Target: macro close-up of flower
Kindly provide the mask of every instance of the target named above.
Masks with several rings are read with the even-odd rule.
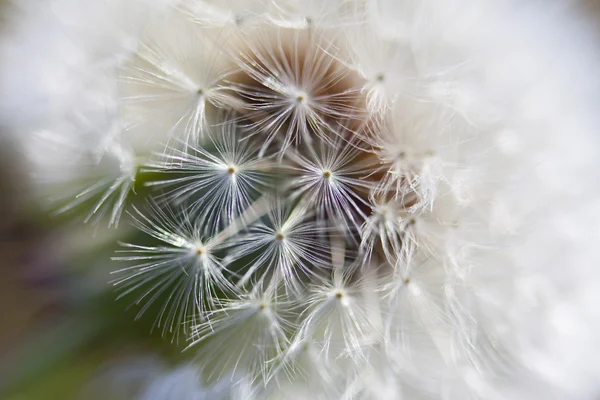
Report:
[[[0,1],[0,126],[1,248],[3,329],[0,397],[11,400],[94,399],[186,400],[196,399],[600,400],[600,5],[573,0],[35,0]]]

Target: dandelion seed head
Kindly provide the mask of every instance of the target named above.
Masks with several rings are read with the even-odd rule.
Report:
[[[353,399],[372,398],[585,398],[599,364],[586,356],[600,344],[581,321],[598,319],[585,306],[596,301],[598,209],[597,204],[597,123],[588,90],[594,69],[580,75],[573,65],[590,53],[579,35],[556,34],[546,11],[531,15],[521,6],[515,14],[512,1],[493,2],[309,0],[226,1],[177,0],[146,14],[110,46],[95,46],[100,54],[71,51],[97,35],[82,27],[86,10],[61,1],[57,18],[69,22],[63,33],[84,32],[52,57],[44,51],[51,82],[39,84],[58,97],[51,112],[32,112],[31,122],[37,135],[23,135],[27,157],[35,162],[37,179],[49,188],[60,212],[77,214],[89,222],[133,223],[136,232],[118,244],[113,284],[140,316],[154,314],[154,327],[173,340],[186,340],[193,376],[176,371],[151,385],[157,396],[171,392],[179,378],[191,395],[204,397]],[[110,24],[91,24],[109,33],[122,18],[109,18]],[[47,25],[30,23],[28,30],[39,32]],[[58,70],[78,75],[75,83]]]

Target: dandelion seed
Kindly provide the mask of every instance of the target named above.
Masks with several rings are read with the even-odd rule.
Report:
[[[300,341],[311,340],[317,342],[322,348],[322,358],[333,360],[342,357],[349,357],[358,363],[363,357],[364,350],[371,344],[375,333],[368,308],[361,297],[360,290],[360,284],[351,284],[347,281],[340,284],[334,284],[327,282],[313,286],[306,302],[309,305],[295,340]]]
[[[355,363],[360,363],[364,358],[364,352],[373,342],[379,334],[376,315],[380,312],[376,305],[370,301],[369,296],[365,297],[365,292],[374,287],[372,272],[360,276],[359,268],[355,265],[346,265],[345,260],[345,244],[340,240],[334,240],[332,244],[332,259],[333,269],[329,277],[318,280],[310,287],[306,300],[306,307],[301,317],[301,322],[293,343],[306,342],[315,342],[322,347],[321,354],[325,360],[335,360],[339,358],[348,357]]]
[[[431,260],[422,252],[418,252],[408,262],[400,261],[395,265],[395,279],[390,285],[389,305],[389,316],[386,320],[386,343],[407,358],[420,357],[414,352],[423,347],[433,347],[434,350],[424,348],[423,352],[436,352],[446,348],[445,344],[440,342],[451,327],[449,318],[445,310],[444,289],[447,277],[437,262]]]
[[[152,149],[156,144],[175,139],[191,144],[197,143],[210,124],[209,117],[212,109],[225,108],[237,102],[227,90],[224,80],[233,70],[233,66],[228,64],[227,59],[221,49],[220,39],[211,35],[195,25],[187,18],[181,15],[174,14],[147,30],[145,37],[134,56],[122,69],[121,78],[121,99],[124,105],[127,128],[127,137],[136,142],[142,147]]]
[[[117,226],[129,195],[132,190],[136,177],[138,161],[132,151],[114,138],[112,132],[117,127],[100,132],[87,126],[84,120],[79,123],[74,123],[74,127],[84,132],[73,132],[71,124],[61,127],[60,132],[45,130],[38,131],[34,139],[34,153],[28,155],[36,165],[35,180],[49,191],[46,195],[54,214],[81,212],[84,216],[82,220],[96,224],[108,220],[108,226]]]
[[[241,28],[250,27],[264,21],[264,15],[268,9],[268,2],[249,2],[245,0],[227,0],[219,1],[217,5],[212,2],[204,0],[189,0],[175,6],[193,22],[203,27],[210,28],[215,28],[232,27]]]
[[[385,39],[375,34],[372,28],[367,25],[362,29],[349,30],[348,51],[351,59],[349,67],[356,70],[365,81],[362,90],[366,95],[366,102],[367,108],[374,116],[384,112],[390,108],[399,96],[411,95],[416,91],[415,87],[417,74],[412,56],[412,52],[407,48],[408,44],[398,39]]]
[[[329,264],[329,247],[320,241],[327,232],[326,228],[316,225],[309,209],[300,205],[292,207],[279,198],[275,203],[268,215],[256,223],[249,226],[246,232],[233,239],[229,244],[231,251],[227,258],[232,261],[252,256],[247,271],[237,284],[242,287],[249,281],[269,280],[269,284],[278,287],[281,282],[286,290],[298,294],[304,291],[304,283],[322,269],[326,269]],[[256,277],[260,270],[262,277]]]
[[[393,400],[403,398],[410,392],[411,385],[411,381],[404,382],[407,373],[401,374],[398,373],[399,367],[395,365],[395,356],[387,353],[385,346],[380,345],[370,348],[367,355],[368,360],[362,366],[351,373],[342,396],[339,397],[350,399],[353,398],[375,398],[383,400]]]
[[[381,248],[385,257],[389,262],[394,263],[403,249],[404,242],[403,237],[405,230],[406,224],[402,216],[403,206],[398,202],[393,200],[388,202],[380,202],[372,206],[372,211],[370,216],[366,219],[361,228],[361,243],[360,247],[364,255],[366,260],[370,260],[374,251]]]
[[[63,207],[57,210],[56,213],[61,213],[66,212],[88,201],[96,202],[95,204],[84,220],[85,223],[92,220],[96,223],[102,219],[107,213],[109,217],[109,226],[113,225],[117,226],[124,208],[127,197],[132,190],[134,185],[137,168],[132,154],[116,143],[110,149],[103,157],[113,157],[119,164],[119,171],[117,177],[108,177],[100,179],[93,184],[77,194],[73,200]]]
[[[237,289],[230,282],[230,273],[223,264],[218,252],[222,242],[217,232],[212,231],[210,226],[203,225],[201,220],[192,220],[185,214],[176,215],[169,207],[161,207],[155,203],[149,203],[149,216],[145,216],[139,210],[135,209],[137,215],[132,215],[137,227],[157,243],[153,245],[143,245],[122,243],[123,250],[117,250],[122,256],[112,257],[117,261],[133,263],[134,265],[112,272],[122,277],[117,278],[114,283],[121,291],[119,299],[134,292],[140,293],[133,304],[145,303],[138,313],[138,318],[156,302],[162,302],[154,325],[162,329],[163,334],[174,333],[176,339],[180,329],[187,330],[183,323],[196,323],[207,306],[213,303],[217,293],[233,293]]]
[[[306,203],[308,207],[316,209],[317,218],[321,221],[329,221],[335,225],[340,225],[348,231],[357,230],[366,218],[364,209],[369,207],[366,199],[373,183],[366,179],[370,172],[371,167],[361,160],[362,151],[354,146],[352,142],[346,143],[338,136],[333,143],[319,142],[315,149],[309,150],[307,155],[302,154],[290,153],[289,157],[291,161],[290,171],[293,177],[289,184],[292,198],[297,198]]]
[[[302,398],[315,397],[319,399],[338,398],[343,391],[343,382],[345,381],[344,370],[333,361],[322,356],[323,349],[319,344],[309,341],[295,341],[290,344],[280,358],[275,360],[276,367],[271,370],[266,382],[278,388],[278,392],[298,396]]]
[[[393,109],[389,120],[378,120],[373,125],[367,125],[361,138],[371,145],[380,162],[379,173],[384,173],[373,193],[375,198],[379,196],[385,198],[391,196],[396,200],[406,204],[407,208],[412,207],[413,211],[425,207],[431,208],[440,185],[456,167],[452,162],[442,160],[441,154],[445,154],[448,159],[455,159],[456,144],[450,136],[444,138],[445,128],[438,125],[445,118],[440,115],[438,119],[430,120],[430,114],[425,115],[426,112],[436,112],[428,107],[417,106],[411,115],[413,119],[409,120],[403,117],[401,105],[396,104]],[[433,142],[436,147],[431,148]]]
[[[354,118],[359,111],[358,102],[360,91],[354,84],[349,70],[340,65],[330,53],[336,53],[335,47],[319,34],[311,41],[304,32],[280,29],[272,31],[260,31],[255,33],[255,38],[244,43],[247,48],[232,55],[244,75],[234,76],[227,81],[245,101],[244,109],[248,122],[247,127],[255,134],[261,133],[265,138],[259,156],[263,155],[272,143],[276,143],[277,152],[280,159],[289,147],[303,142],[310,145],[315,136],[327,141],[333,132],[329,124],[349,118]]]
[[[318,0],[308,0],[301,3],[291,0],[270,0],[269,20],[275,24],[284,28],[307,29],[314,29],[315,27],[330,28],[335,28],[352,27],[365,21],[364,10],[362,4],[355,2],[350,2],[343,0],[332,0],[327,2],[323,2]]]
[[[214,225],[215,229],[224,224],[229,224],[265,191],[269,189],[274,178],[272,172],[274,165],[266,159],[257,159],[258,145],[251,141],[240,141],[241,131],[235,122],[230,121],[218,127],[215,132],[207,133],[208,142],[204,144],[190,144],[183,150],[173,148],[167,156],[147,165],[146,171],[174,176],[167,179],[152,181],[146,184],[165,190],[160,196],[172,204],[181,207],[190,215],[198,215],[208,223]]]
[[[216,308],[207,315],[207,320],[194,326],[189,347],[198,348],[197,357],[205,362],[202,371],[208,379],[218,380],[225,374],[233,377],[239,370],[243,370],[243,374],[252,378],[251,384],[256,379],[265,379],[271,367],[271,361],[279,356],[287,344],[287,336],[290,329],[289,315],[292,305],[270,288],[263,290],[259,283],[249,292],[241,295],[236,299],[219,301]]]

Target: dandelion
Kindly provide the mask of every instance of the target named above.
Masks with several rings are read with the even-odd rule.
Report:
[[[529,9],[514,10],[512,2],[345,0],[327,2],[286,0],[227,2],[177,0],[147,18],[105,78],[119,86],[106,125],[94,124],[97,108],[85,114],[83,134],[69,117],[57,116],[40,137],[62,157],[49,157],[47,182],[61,197],[60,212],[74,212],[84,205],[84,220],[132,221],[136,232],[118,241],[114,286],[143,314],[152,314],[163,335],[185,339],[190,362],[148,385],[141,398],[202,397],[357,399],[381,398],[442,399],[594,399],[598,363],[586,356],[600,347],[593,333],[600,324],[590,308],[598,282],[596,241],[600,225],[596,169],[598,159],[596,99],[587,89],[596,68],[586,69],[583,54],[591,53],[581,35],[557,34],[546,12],[529,15]],[[24,135],[32,160],[48,161],[29,141]]]

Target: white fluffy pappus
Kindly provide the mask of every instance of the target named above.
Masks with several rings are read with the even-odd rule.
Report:
[[[135,299],[135,304],[145,303],[137,315],[141,316],[165,291],[169,293],[161,307],[156,320],[157,326],[165,332],[178,332],[180,328],[185,328],[185,323],[194,322],[197,317],[197,309],[202,309],[212,302],[216,290],[231,291],[235,289],[226,276],[227,270],[215,252],[224,241],[217,233],[202,226],[202,220],[192,221],[187,214],[177,215],[169,208],[165,209],[151,202],[152,217],[146,217],[136,209],[138,216],[133,216],[137,226],[144,233],[160,242],[159,246],[150,246],[122,243],[123,250],[117,250],[121,255],[113,258],[114,260],[132,262],[133,266],[117,270],[113,273],[121,276],[114,283],[122,288],[121,297],[137,291],[142,293]]]
[[[195,325],[190,346],[200,346],[197,356],[202,365],[199,370],[207,380],[219,380],[237,373],[244,374],[251,385],[262,385],[261,381],[265,380],[272,366],[272,360],[278,357],[286,346],[288,332],[291,328],[290,315],[294,304],[278,295],[275,287],[267,285],[264,290],[261,284],[256,284],[251,291],[233,300],[222,300],[215,309],[208,314],[205,322]]]
[[[157,149],[159,145],[174,139],[192,144],[203,135],[214,122],[210,122],[210,108],[221,108],[235,105],[236,101],[229,92],[225,79],[235,71],[235,65],[223,54],[224,33],[201,27],[181,15],[170,12],[160,19],[146,25],[141,35],[141,41],[133,56],[123,64],[119,73],[120,92],[127,135],[141,146],[152,151]],[[177,31],[170,28],[174,25],[178,25]]]
[[[249,225],[245,231],[229,242],[231,249],[226,258],[227,262],[251,257],[246,271],[236,285],[243,286],[251,279],[255,285],[257,281],[266,280],[272,280],[282,283],[286,291],[302,295],[304,290],[303,279],[307,276],[315,276],[319,270],[328,269],[330,265],[330,249],[327,243],[322,243],[322,239],[326,236],[327,230],[324,226],[316,225],[313,221],[314,217],[309,208],[302,204],[293,208],[284,201],[275,199],[273,204],[266,216]],[[259,278],[257,272],[262,270],[268,271]]]
[[[272,185],[272,178],[275,165],[268,160],[255,158],[259,149],[258,145],[249,141],[240,141],[239,137],[244,135],[244,130],[233,121],[229,121],[203,134],[203,140],[181,143],[184,149],[174,147],[167,149],[167,155],[159,151],[157,160],[145,164],[144,171],[159,176],[166,176],[170,178],[147,181],[146,186],[156,187],[163,190],[160,196],[173,205],[184,207],[188,213],[194,216],[199,215],[208,223],[212,224],[217,228],[223,225],[231,224],[235,217],[240,215],[266,190]]]
[[[81,213],[84,222],[102,223],[117,226],[129,195],[134,187],[139,160],[128,146],[119,140],[119,127],[110,121],[110,113],[103,110],[104,118],[97,118],[98,125],[90,125],[86,117],[80,114],[74,114],[60,124],[48,129],[37,129],[30,133],[27,143],[23,148],[24,156],[29,165],[32,180],[35,184],[34,189],[47,207],[55,214],[67,213],[72,214]]]
[[[600,86],[594,72],[599,55],[581,17],[559,0],[543,7],[535,1],[347,0],[324,3],[283,0],[219,3],[181,0],[160,17],[144,20],[134,48],[108,80],[119,83],[115,121],[124,118],[112,143],[122,143],[146,170],[130,176],[157,189],[148,195],[150,207],[128,205],[117,190],[100,191],[88,200],[108,204],[107,192],[116,198],[108,214],[114,223],[123,208],[131,207],[140,234],[115,258],[131,265],[116,272],[123,295],[137,290],[141,313],[158,303],[157,323],[167,333],[182,330],[197,358],[189,367],[149,386],[147,394],[169,399],[179,378],[186,383],[194,374],[199,382],[180,396],[193,398],[198,388],[230,383],[246,393],[226,394],[236,398],[419,399],[593,399],[598,393],[599,363],[588,355],[599,351],[597,303],[600,224],[598,173]],[[110,156],[112,147],[83,139],[82,144]],[[52,121],[65,119],[58,111]],[[74,83],[83,76],[75,70]]]
[[[359,92],[351,71],[342,67],[335,58],[337,51],[332,38],[328,38],[323,32],[312,34],[312,28],[308,30],[272,29],[259,29],[249,35],[250,39],[244,37],[232,56],[243,73],[239,76],[235,76],[230,84],[245,101],[243,108],[249,121],[247,125],[253,135],[258,134],[267,135],[259,156],[264,155],[270,145],[277,139],[278,154],[280,159],[289,147],[304,142],[310,145],[314,137],[328,140],[332,129],[329,121],[357,117]]]

